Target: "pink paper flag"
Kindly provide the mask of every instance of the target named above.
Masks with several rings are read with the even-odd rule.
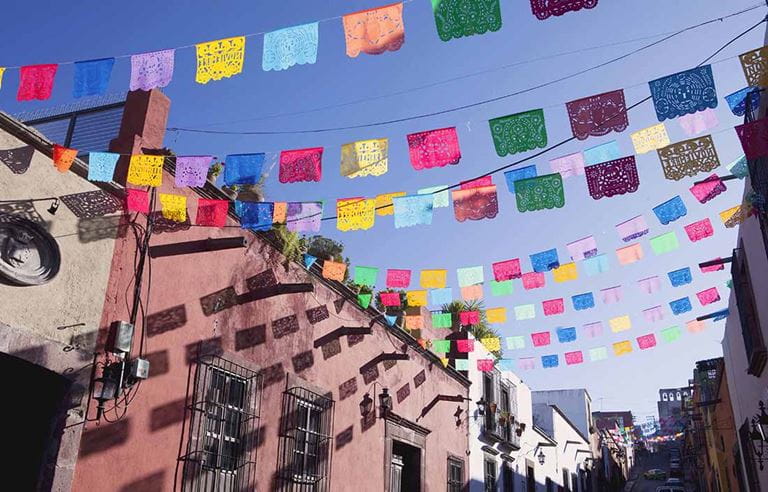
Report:
[[[461,190],[465,190],[475,188],[491,186],[493,185],[492,179],[491,175],[469,181],[461,182],[460,187]]]
[[[677,119],[684,132],[690,137],[694,136],[716,127],[719,123],[718,119],[714,110],[707,108],[708,109],[691,114],[687,114],[682,116]]]
[[[462,339],[456,340],[457,346],[457,351],[461,353],[468,353],[474,351],[474,340],[470,339]]]
[[[518,367],[522,370],[530,370],[535,369],[535,358],[529,357],[525,358],[520,358],[518,361]]]
[[[561,314],[564,312],[564,301],[563,297],[558,299],[546,300],[542,302],[544,312],[545,316],[549,316]]]
[[[482,372],[489,372],[493,370],[494,366],[494,360],[492,359],[478,359],[477,362],[477,369]]]
[[[458,164],[461,158],[461,154],[459,144],[456,128],[453,127],[416,133],[407,135],[409,150],[411,164],[415,170],[420,170]]]
[[[461,287],[461,296],[463,300],[468,301],[474,300],[478,300],[483,298],[483,293],[482,284],[477,284],[479,285],[474,285],[465,287]]]
[[[388,268],[386,278],[386,288],[408,288],[410,284],[411,270],[389,269]]]
[[[522,274],[522,281],[524,289],[529,290],[545,287],[545,277],[543,273],[539,272],[530,272]]]
[[[317,182],[321,180],[322,176],[322,163],[323,147],[312,148],[281,151],[279,161],[279,182],[284,183],[307,182]]]
[[[649,228],[643,216],[639,215],[619,224],[615,226],[620,237],[624,242],[628,242],[643,236],[649,232]]]
[[[603,327],[602,322],[596,322],[588,323],[583,326],[585,336],[590,338],[594,338],[603,335]]]
[[[702,306],[706,306],[707,305],[718,301],[721,299],[717,288],[713,287],[697,293],[697,297]]]
[[[657,322],[664,318],[663,308],[659,305],[654,307],[643,310],[643,315],[646,321],[650,323]]]
[[[465,326],[470,325],[475,325],[479,324],[480,318],[478,311],[462,311],[459,313],[460,321],[461,325]]]
[[[495,263],[492,264],[492,268],[495,280],[498,282],[509,280],[521,277],[521,273],[520,258],[513,259]]]
[[[561,173],[562,178],[566,178],[577,175],[584,175],[585,162],[582,152],[578,152],[550,160],[550,163],[553,173]]]
[[[149,213],[149,197],[148,192],[142,190],[127,188],[127,211],[132,212]]]
[[[551,341],[550,336],[550,332],[542,332],[530,334],[533,342],[533,345],[537,347],[549,345]]]
[[[712,265],[704,267],[700,267],[700,269],[702,273],[706,273],[720,271],[724,269],[724,265],[723,263],[719,263],[719,264]],[[720,259],[722,258],[718,257],[714,259],[711,261],[718,260],[722,260]]]
[[[566,246],[573,261],[580,261],[595,256],[598,250],[595,238],[593,236],[589,236],[567,244]]]
[[[713,236],[714,230],[709,217],[704,219],[687,225],[684,228],[690,240],[694,242]]]
[[[654,276],[638,280],[638,284],[642,292],[649,294],[652,294],[660,290],[661,286],[661,281],[658,276]]]
[[[21,66],[20,70],[20,80],[18,88],[17,97],[17,101],[37,100],[46,100],[50,98],[54,83],[54,79],[58,68],[58,64],[46,64],[42,65]]]
[[[620,302],[622,298],[622,286],[617,286],[601,290],[602,300],[604,304],[610,304]]]
[[[226,225],[227,215],[229,207],[229,201],[225,200],[212,200],[200,198],[198,201],[198,206],[196,220],[196,224],[206,226],[223,227]]]
[[[401,305],[400,294],[396,292],[389,293],[385,292],[380,293],[380,298],[383,305],[390,307],[390,306],[397,307]]]
[[[565,355],[566,365],[572,365],[579,364],[583,363],[583,353],[580,351],[574,351],[572,352],[566,352]]]
[[[694,184],[690,189],[690,191],[699,202],[703,204],[714,198],[728,189],[725,184],[716,174],[712,174],[702,182],[698,184]]]
[[[656,339],[654,334],[649,334],[643,336],[637,337],[637,342],[640,349],[644,350],[652,348],[656,346]]]

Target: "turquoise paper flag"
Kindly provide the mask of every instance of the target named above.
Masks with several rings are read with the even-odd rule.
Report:
[[[313,256],[308,254],[304,254],[304,263],[306,268],[309,269],[314,264],[317,259],[317,258]]]
[[[387,322],[390,326],[394,326],[397,319],[397,316],[385,315],[386,320]]]

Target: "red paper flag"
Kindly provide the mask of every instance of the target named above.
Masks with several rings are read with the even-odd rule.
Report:
[[[544,312],[545,316],[549,316],[561,314],[564,312],[564,301],[562,297],[558,299],[546,300],[542,302]]]
[[[142,190],[127,188],[127,211],[132,212],[149,213],[149,195],[147,191]]]
[[[407,137],[411,164],[415,170],[420,170],[458,164],[461,157],[457,133],[454,127],[409,134]]]
[[[478,311],[462,311],[459,313],[461,325],[475,325],[479,324],[480,317]]]
[[[77,155],[77,150],[64,147],[54,143],[53,148],[53,163],[57,170],[63,173],[68,171],[72,165]]]
[[[400,306],[400,294],[396,292],[389,293],[387,292],[381,292],[380,295],[380,299],[383,305],[389,307],[396,307]]]
[[[522,277],[520,262],[520,258],[493,263],[492,268],[495,280],[499,282]]]
[[[457,347],[458,352],[463,353],[474,352],[474,340],[468,339],[461,339],[456,341]]]
[[[535,333],[531,334],[533,345],[537,347],[549,345],[551,341],[550,336],[550,332],[543,332]]]
[[[38,99],[39,100],[45,100],[50,98],[54,82],[54,78],[59,64],[45,64],[43,65],[34,65],[21,67],[20,72],[20,81],[17,94],[17,100],[22,101]]]
[[[222,227],[226,225],[226,222],[229,202],[225,200],[213,200],[200,198],[198,201],[198,208],[196,220],[196,225],[207,226]]]

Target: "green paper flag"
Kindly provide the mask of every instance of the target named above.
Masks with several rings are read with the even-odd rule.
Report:
[[[507,344],[507,348],[511,350],[520,349],[525,349],[525,340],[523,336],[512,336],[506,338]]]
[[[545,148],[547,144],[547,135],[543,109],[538,109],[488,120],[497,155],[501,157],[540,148]]]
[[[521,305],[514,307],[515,316],[516,320],[520,320],[533,319],[535,318],[535,305],[531,304]]]
[[[432,313],[432,322],[433,328],[451,328],[452,324],[452,317],[451,313]]]
[[[517,207],[520,212],[534,211],[557,208],[562,208],[565,204],[564,188],[561,173],[556,173],[525,179],[517,180],[514,182]]]
[[[498,31],[502,25],[500,6],[500,0],[431,0],[437,29],[441,41],[448,41],[452,39],[479,34],[483,34],[489,31]]]
[[[439,353],[446,353],[450,352],[450,346],[451,340],[432,340],[432,348],[434,352]]]
[[[513,292],[513,283],[511,279],[506,281],[499,282],[495,281],[491,281],[491,292],[493,296],[500,296],[511,295]]]
[[[676,341],[680,338],[681,334],[681,330],[678,326],[674,326],[669,328],[664,329],[660,331],[661,339],[666,343],[671,343]]]
[[[355,266],[354,282],[359,285],[363,285],[372,287],[375,285],[378,272],[378,268],[373,267],[359,266]]]
[[[367,309],[370,305],[372,298],[372,294],[358,294],[358,302],[359,304],[363,309]]]
[[[468,359],[456,359],[455,362],[455,369],[458,370],[468,371],[469,369],[469,363]]]
[[[658,255],[673,251],[679,248],[679,243],[676,235],[674,231],[673,231],[651,238],[650,241],[651,246],[655,254]]]
[[[606,347],[597,347],[589,350],[590,360],[594,362],[595,361],[603,360],[607,358],[607,351]]]
[[[476,266],[474,267],[466,267],[457,269],[457,274],[458,282],[460,287],[466,287],[483,283],[484,279],[483,266]]]
[[[732,289],[733,285],[733,283],[732,279],[728,279],[726,283],[727,288]]]

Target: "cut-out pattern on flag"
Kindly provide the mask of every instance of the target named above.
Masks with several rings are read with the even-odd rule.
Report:
[[[736,116],[744,116],[747,108],[747,100],[749,100],[750,108],[758,108],[760,105],[760,90],[756,87],[747,87],[724,97],[725,98],[732,113]]]
[[[716,197],[727,190],[726,184],[719,178],[717,174],[712,174],[703,182],[694,185],[689,189],[691,193],[700,203],[704,204]]]
[[[577,338],[576,327],[567,327],[565,328],[558,328],[556,331],[559,343],[567,343],[575,341]]]
[[[337,200],[337,227],[340,231],[367,230],[374,226],[376,214],[375,211],[375,199],[365,199],[353,198],[351,199],[341,199]]]
[[[688,332],[693,333],[698,333],[704,331],[706,328],[706,321],[704,320],[700,321],[696,320],[693,320],[686,322],[686,328]]]
[[[710,108],[715,109],[718,103],[714,79],[712,73],[711,65],[706,65],[663,77],[649,82],[650,89],[658,120],[672,119],[686,114],[690,114]]]
[[[694,242],[713,236],[714,230],[709,217],[685,226],[684,228],[690,240]]]
[[[514,185],[516,192],[516,200],[518,211],[523,212],[527,212],[547,209],[562,208],[565,204],[565,198],[562,177],[558,172],[553,174],[545,175],[516,181]]]
[[[467,359],[455,359],[454,362],[454,366],[457,371],[468,371],[469,369],[469,360]],[[450,360],[450,359],[446,359],[446,361],[451,361]],[[446,363],[447,366],[447,362]]]
[[[749,203],[745,202],[744,204],[732,207],[719,213],[720,218],[726,228],[732,228],[741,223],[753,213],[753,209]]]
[[[631,318],[627,315],[616,317],[609,319],[609,325],[612,332],[617,333],[631,329]]]
[[[661,289],[661,280],[659,276],[653,276],[638,280],[638,285],[641,291],[647,294],[651,295],[657,292]]]
[[[54,167],[60,172],[64,173],[70,169],[77,155],[77,150],[64,147],[57,144],[53,144],[52,159]]]
[[[375,285],[378,273],[378,268],[374,267],[360,266],[355,266],[354,271],[354,282],[359,285],[363,285],[371,287]]]
[[[461,339],[456,341],[457,347],[457,351],[461,353],[468,353],[474,351],[474,340],[470,339]]]
[[[162,216],[166,219],[176,222],[185,222],[187,218],[186,203],[187,201],[186,196],[170,194],[159,193],[159,199],[161,206]]]
[[[663,308],[659,305],[660,306],[655,306],[651,308],[646,309],[642,311],[644,318],[647,322],[652,323],[660,321],[664,318]]]
[[[322,271],[322,276],[327,279],[342,282],[344,281],[346,270],[346,264],[342,262],[336,262],[328,260],[324,260]]]
[[[583,354],[582,351],[573,351],[571,352],[567,352],[564,354],[566,363],[568,365],[575,365],[580,364],[584,362]]]
[[[589,350],[590,358],[591,361],[594,362],[607,359],[607,351],[606,347],[597,347]]]
[[[553,276],[553,280],[557,283],[561,283],[578,279],[578,272],[575,261],[569,263],[563,264],[556,268],[552,270]]]
[[[493,179],[492,175],[486,175],[479,178],[467,181],[462,181],[460,184],[460,190],[467,190],[472,189],[489,186],[493,186]]]
[[[679,142],[657,150],[658,154],[665,177],[670,180],[679,180],[685,177],[692,177],[699,173],[712,171],[720,165],[719,158],[711,136],[707,135]]]
[[[543,311],[545,316],[551,316],[561,314],[564,312],[564,300],[561,298],[557,299],[546,300],[542,302]]]
[[[538,175],[536,166],[533,165],[517,168],[506,172],[504,174],[508,189],[510,193],[516,193],[515,183],[520,180],[532,178]]]
[[[22,66],[20,69],[20,79],[17,94],[17,101],[40,100],[46,100],[50,98],[56,73],[58,68],[58,64],[45,64],[41,65]]]
[[[679,243],[675,231],[670,231],[670,232],[654,237],[649,240],[652,249],[656,255],[667,253],[675,250],[679,248]]]
[[[621,157],[621,151],[618,143],[615,139],[611,141],[588,148],[583,151],[584,159],[586,165],[592,165],[615,160]]]
[[[208,170],[213,159],[213,156],[180,156],[176,158],[176,166],[175,185],[178,187],[202,187],[206,183]]]
[[[596,255],[598,250],[596,241],[594,236],[588,236],[573,242],[566,244],[570,256],[573,261],[581,261],[585,259]]]
[[[386,288],[393,288],[404,289],[409,287],[411,280],[411,270],[395,269],[388,269],[386,275]]]
[[[376,214],[380,216],[393,215],[394,211],[393,202],[392,203],[393,198],[398,197],[406,196],[406,192],[392,192],[394,193],[380,194],[375,197],[375,202]]]
[[[393,199],[394,216],[395,228],[409,227],[417,225],[429,225],[432,223],[433,211],[433,197],[430,195],[407,195],[409,196],[395,197]]]
[[[279,161],[279,179],[280,183],[308,182],[317,182],[321,180],[322,176],[322,163],[323,147],[302,149],[281,151]]]
[[[484,34],[490,31],[498,31],[502,25],[500,5],[500,0],[483,0],[468,2],[464,0],[432,0],[432,5],[437,31],[441,40],[447,42],[451,39],[480,34]]]
[[[623,296],[623,291],[621,286],[616,286],[600,290],[602,301],[605,304],[610,304],[617,303],[621,301]]]
[[[205,84],[212,80],[220,80],[226,77],[231,77],[242,72],[245,52],[245,36],[240,36],[196,44],[197,71],[195,79],[197,83]]]
[[[630,341],[623,341],[619,342],[613,343],[613,351],[616,356],[620,356],[631,353],[633,349]]]
[[[451,328],[452,324],[452,318],[451,313],[432,313],[432,324],[434,328]]]
[[[419,315],[404,315],[405,327],[408,330],[420,330],[424,328],[423,316]]]
[[[559,358],[557,354],[547,355],[541,356],[542,366],[544,369],[551,368],[555,368],[559,366]]]
[[[494,351],[500,351],[501,347],[500,338],[496,337],[487,337],[480,340],[481,344],[489,351],[493,352]]]
[[[138,212],[148,214],[149,212],[149,194],[147,191],[129,188],[126,189],[127,195],[127,210],[130,212]]]
[[[550,345],[551,341],[551,335],[549,331],[544,332],[532,333],[531,335],[533,346],[538,347]]]
[[[342,145],[341,150],[341,165],[340,167],[341,175],[351,178],[373,175],[378,176],[387,172],[388,168],[388,139],[374,139],[359,141]]]
[[[631,138],[636,154],[643,154],[666,146],[670,144],[670,140],[664,123],[660,123],[631,134]]]
[[[578,311],[583,310],[590,309],[595,307],[595,303],[594,296],[592,292],[585,293],[572,296],[572,302],[574,309]]]
[[[500,307],[496,308],[486,309],[486,316],[488,323],[505,323],[507,320],[507,315],[506,308]]]
[[[594,322],[588,323],[583,325],[584,336],[588,338],[595,338],[603,335],[603,326],[602,322],[598,321],[599,322]]]
[[[417,290],[415,291],[410,291],[406,292],[406,302],[409,307],[419,307],[427,305],[427,290]]]
[[[496,217],[498,213],[498,201],[496,185],[492,185],[468,189],[457,190],[452,192],[452,196],[454,205],[454,213],[455,217],[458,222],[463,222],[468,219],[473,220],[492,219]]]
[[[433,270],[421,270],[420,275],[420,287],[427,289],[440,289],[446,287],[447,277],[447,270],[443,269],[437,269]]]
[[[703,267],[699,267],[702,273],[707,273],[724,270],[725,267],[721,261],[722,259],[719,257],[716,258],[711,261],[717,260],[719,263],[712,265]]]
[[[683,297],[685,298],[678,299],[670,302],[669,304],[672,311],[674,315],[679,315],[692,310],[692,305],[688,297]]]
[[[544,114],[542,109],[537,109],[489,120],[490,129],[497,155],[501,157],[540,148],[545,148],[547,144],[547,135]]]
[[[594,257],[585,259],[582,264],[584,271],[587,276],[593,276],[610,271],[609,263],[607,255],[603,254]]]
[[[140,90],[148,91],[154,88],[161,87],[166,87],[170,82],[173,76],[175,49],[136,54],[131,56],[131,73],[129,86],[131,91]]]
[[[473,286],[463,287],[460,288],[461,294],[462,299],[466,301],[477,300],[482,299],[483,293],[482,285],[471,285]]]
[[[644,252],[640,243],[636,243],[625,247],[619,248],[616,251],[617,258],[620,264],[624,266],[634,263],[640,260],[644,257]]]
[[[499,282],[520,278],[522,274],[521,271],[520,259],[514,259],[493,263],[492,268],[495,280]]]
[[[560,265],[557,249],[552,249],[540,252],[529,255],[533,271],[536,272],[545,272],[559,267]]]
[[[104,58],[91,60],[75,62],[74,66],[75,70],[73,88],[73,97],[78,98],[86,96],[94,96],[104,94],[108,87],[115,60],[114,58]]]
[[[768,156],[768,118],[764,118],[744,124],[735,127],[743,149],[747,159],[752,160]]]
[[[264,37],[262,67],[264,71],[276,70],[274,71],[285,70],[295,65],[312,64],[316,62],[319,40],[318,23],[316,22],[286,28],[266,33]]]
[[[583,9],[589,9],[593,8],[598,4],[598,0],[531,0],[531,6],[533,14],[540,20],[545,20],[552,16],[560,16],[566,13],[576,11]]]
[[[649,228],[643,215],[639,215],[615,226],[618,234],[623,242],[629,242],[639,238],[649,233]]]
[[[692,275],[691,270],[688,266],[684,268],[668,272],[668,277],[672,286],[677,287],[688,284],[692,283]]]
[[[458,164],[461,158],[461,154],[456,127],[445,128],[415,133],[407,135],[410,160],[412,167],[416,170],[421,170]]]
[[[744,53],[739,56],[746,80],[749,86],[756,87],[763,87],[768,86],[768,47],[766,46]]]
[[[473,285],[482,284],[484,281],[484,272],[482,266],[475,266],[471,267],[465,267],[457,269],[457,276],[459,287],[465,287]]]
[[[226,225],[229,202],[226,200],[216,200],[199,198],[197,211],[196,222],[197,225],[205,226],[222,227]]]
[[[417,194],[422,195],[431,195],[433,200],[433,208],[445,208],[450,206],[450,197],[448,187],[445,185],[441,185],[417,190]]]
[[[523,320],[534,319],[535,317],[535,304],[527,304],[525,305],[519,305],[514,307],[515,319],[519,321]]]
[[[257,184],[261,180],[262,170],[265,159],[265,153],[249,153],[245,154],[230,154],[226,156],[224,170],[224,181],[227,186],[251,184]]]
[[[371,9],[349,14],[343,16],[343,23],[345,32],[346,48],[346,54],[350,57],[357,57],[361,52],[372,55],[377,55],[389,51],[398,51],[405,42],[404,24],[402,16],[403,6],[402,2],[390,5]]]
[[[687,209],[681,197],[678,195],[653,208],[653,211],[662,225],[666,225],[686,215],[687,215]]]
[[[545,287],[545,277],[543,273],[535,272],[522,273],[522,283],[525,290],[531,290]]]
[[[711,109],[706,109],[706,110],[682,116],[677,119],[680,126],[687,136],[692,137],[712,129],[720,125],[715,111]]]
[[[506,338],[507,344],[507,348],[511,350],[515,350],[524,349],[526,345],[525,344],[525,337],[521,336],[512,336]]]
[[[379,294],[382,305],[389,307],[399,307],[401,304],[401,300],[399,292],[383,292]]]
[[[593,199],[597,200],[604,198],[636,192],[639,186],[639,177],[634,156],[630,156],[598,164],[592,165],[585,167],[585,172],[590,195]]]
[[[130,158],[127,180],[128,183],[139,186],[148,186],[157,187],[162,184],[162,169],[164,160],[164,156],[144,155],[132,155]]]
[[[296,232],[319,232],[323,213],[323,206],[322,202],[288,202],[287,211],[286,226],[289,231]]]
[[[490,281],[491,288],[491,292],[493,296],[503,296],[510,295],[514,292],[514,288],[513,283],[510,279],[506,281],[500,281],[502,282],[494,281]]]
[[[681,329],[677,326],[673,326],[660,331],[661,339],[666,343],[671,343],[676,341],[680,338],[681,334]]]
[[[573,176],[580,175],[584,175],[584,171],[585,163],[583,155],[581,152],[574,153],[550,160],[550,165],[553,173],[559,173],[563,179]]]
[[[240,219],[241,227],[259,231],[266,231],[271,229],[273,224],[272,222],[274,211],[274,204],[270,202],[255,202],[241,201],[237,200],[235,203],[235,211]]]
[[[566,103],[569,118],[573,135],[580,140],[584,140],[590,136],[603,136],[613,131],[622,133],[629,125],[623,89],[621,89],[580,99]]]
[[[445,288],[432,289],[430,292],[430,300],[431,304],[440,306],[452,303],[453,297],[452,288],[445,287]]]
[[[696,294],[699,301],[702,306],[705,306],[712,303],[717,302],[721,300],[717,287],[712,287]]]

